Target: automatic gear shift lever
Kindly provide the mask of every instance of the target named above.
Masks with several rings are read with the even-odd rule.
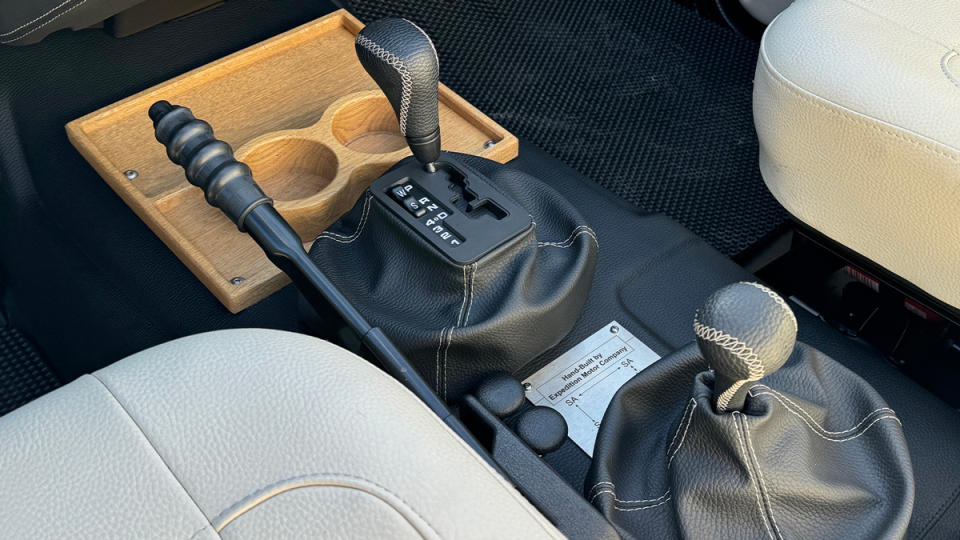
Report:
[[[440,140],[438,100],[439,68],[437,54],[430,38],[416,25],[404,19],[396,18],[386,18],[369,23],[357,36],[355,45],[360,62],[388,98],[398,118],[401,133],[405,136],[414,156],[430,170],[439,158],[441,145]]]
[[[760,284],[741,282],[724,287],[709,297],[694,318],[694,329],[700,351],[716,374],[712,401],[717,413],[742,409],[747,389],[746,383],[756,381],[776,371],[787,361],[796,346],[797,320],[792,311],[778,294]]]

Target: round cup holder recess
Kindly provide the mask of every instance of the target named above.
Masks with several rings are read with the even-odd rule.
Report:
[[[406,148],[406,140],[401,134],[396,116],[387,98],[382,95],[368,95],[348,102],[334,112],[330,122],[330,129],[335,139],[351,150],[369,154],[387,154]]]
[[[316,123],[308,127],[269,132],[247,142],[236,153],[237,159],[246,163],[266,194],[276,202],[275,206],[305,241],[309,241],[351,208],[371,182],[409,152],[405,138],[400,134],[398,122],[387,98],[378,91],[350,93],[331,104]]]
[[[271,140],[257,145],[244,155],[243,159],[250,168],[266,194],[277,201],[294,201],[306,199],[324,190],[336,177],[338,170],[338,159],[336,154],[326,145],[319,141],[303,138],[290,137]]]

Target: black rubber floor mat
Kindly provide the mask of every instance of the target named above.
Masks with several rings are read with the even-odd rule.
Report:
[[[34,347],[19,330],[9,327],[0,327],[0,416],[58,387],[60,383]]]
[[[636,2],[564,0],[541,2],[418,0],[349,0],[346,7],[365,21],[387,16],[403,16],[421,25],[436,42],[441,62],[441,80],[521,138],[529,140],[608,189],[644,209],[669,214],[728,256],[741,252],[784,221],[786,214],[764,187],[757,165],[758,145],[752,122],[751,94],[758,44],[669,0],[645,0]]]

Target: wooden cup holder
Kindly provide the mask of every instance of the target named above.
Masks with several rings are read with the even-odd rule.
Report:
[[[373,180],[410,153],[389,102],[355,57],[354,40],[364,24],[342,9],[70,122],[66,128],[71,141],[103,178],[232,313],[239,312],[284,286],[289,281],[265,256],[256,243],[204,200],[203,192],[187,183],[181,168],[169,161],[162,145],[157,142],[146,110],[159,99],[190,108],[196,116],[212,124],[217,137],[233,146],[237,158],[247,163],[265,192],[275,200],[275,206],[299,233],[306,245],[355,204]],[[503,163],[517,156],[518,142],[515,137],[441,83],[439,116],[444,150],[477,155]]]
[[[305,240],[312,239],[353,206],[368,185],[390,167],[409,153],[405,139],[400,133],[396,116],[386,97],[378,90],[352,93],[340,98],[328,107],[318,122],[307,128],[271,132],[251,140],[236,151],[236,158],[248,164],[265,192],[275,200],[275,206]]]
[[[344,100],[332,113],[330,121],[330,129],[333,136],[341,145],[353,151],[368,154],[389,154],[406,148],[406,140],[400,132],[396,116],[387,98],[380,92],[355,94],[352,98]]]

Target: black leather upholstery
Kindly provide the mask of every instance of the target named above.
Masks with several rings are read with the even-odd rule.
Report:
[[[363,66],[386,94],[398,117],[401,133],[409,137],[426,137],[439,127],[438,99],[439,65],[436,51],[428,36],[416,25],[404,19],[388,18],[371,22],[356,37],[356,52]]]
[[[570,331],[580,314],[592,283],[597,253],[597,239],[580,213],[563,197],[541,181],[488,160],[458,155],[466,164],[487,177],[495,187],[511,197],[531,214],[535,225],[474,263],[460,266],[447,259],[368,193],[350,213],[316,239],[309,253],[314,261],[372,324],[381,327],[444,398],[453,398],[475,387],[483,376],[499,371],[512,373],[559,341]]]
[[[88,27],[139,3],[144,0],[6,0],[0,3],[0,44],[23,45],[36,43],[51,33],[64,28],[78,29]]]
[[[663,359],[638,374],[615,395],[601,425],[585,495],[626,535],[663,538],[901,538],[905,534],[914,502],[914,478],[900,420],[873,389],[859,377],[810,346],[799,343],[785,366],[759,383],[752,383],[743,410],[720,414],[712,408],[713,376],[698,348],[691,345]]]
[[[655,214],[645,214],[543,153],[539,148],[522,142],[520,157],[510,165],[539,178],[546,179],[588,217],[601,243],[596,278],[580,321],[561,343],[516,374],[522,379],[611,321],[618,320],[659,354],[666,355],[690,343],[695,337],[691,327],[691,315],[716,289],[733,282],[755,279],[752,275],[669,218]],[[844,335],[802,309],[796,309],[800,340],[818,349],[866,380],[896,412],[902,422],[915,474],[916,501],[906,538],[953,539],[960,537],[960,478],[954,464],[960,461],[960,414],[890,364],[875,348]],[[571,442],[545,458],[580,488],[590,459]],[[686,398],[690,388],[679,389]]]
[[[776,371],[786,362],[793,350],[796,341],[797,325],[796,317],[780,296],[765,286],[754,282],[740,282],[724,287],[709,297],[695,315],[693,326],[699,348],[716,374],[716,382],[714,386],[715,410],[720,413],[741,408],[749,384]]]

